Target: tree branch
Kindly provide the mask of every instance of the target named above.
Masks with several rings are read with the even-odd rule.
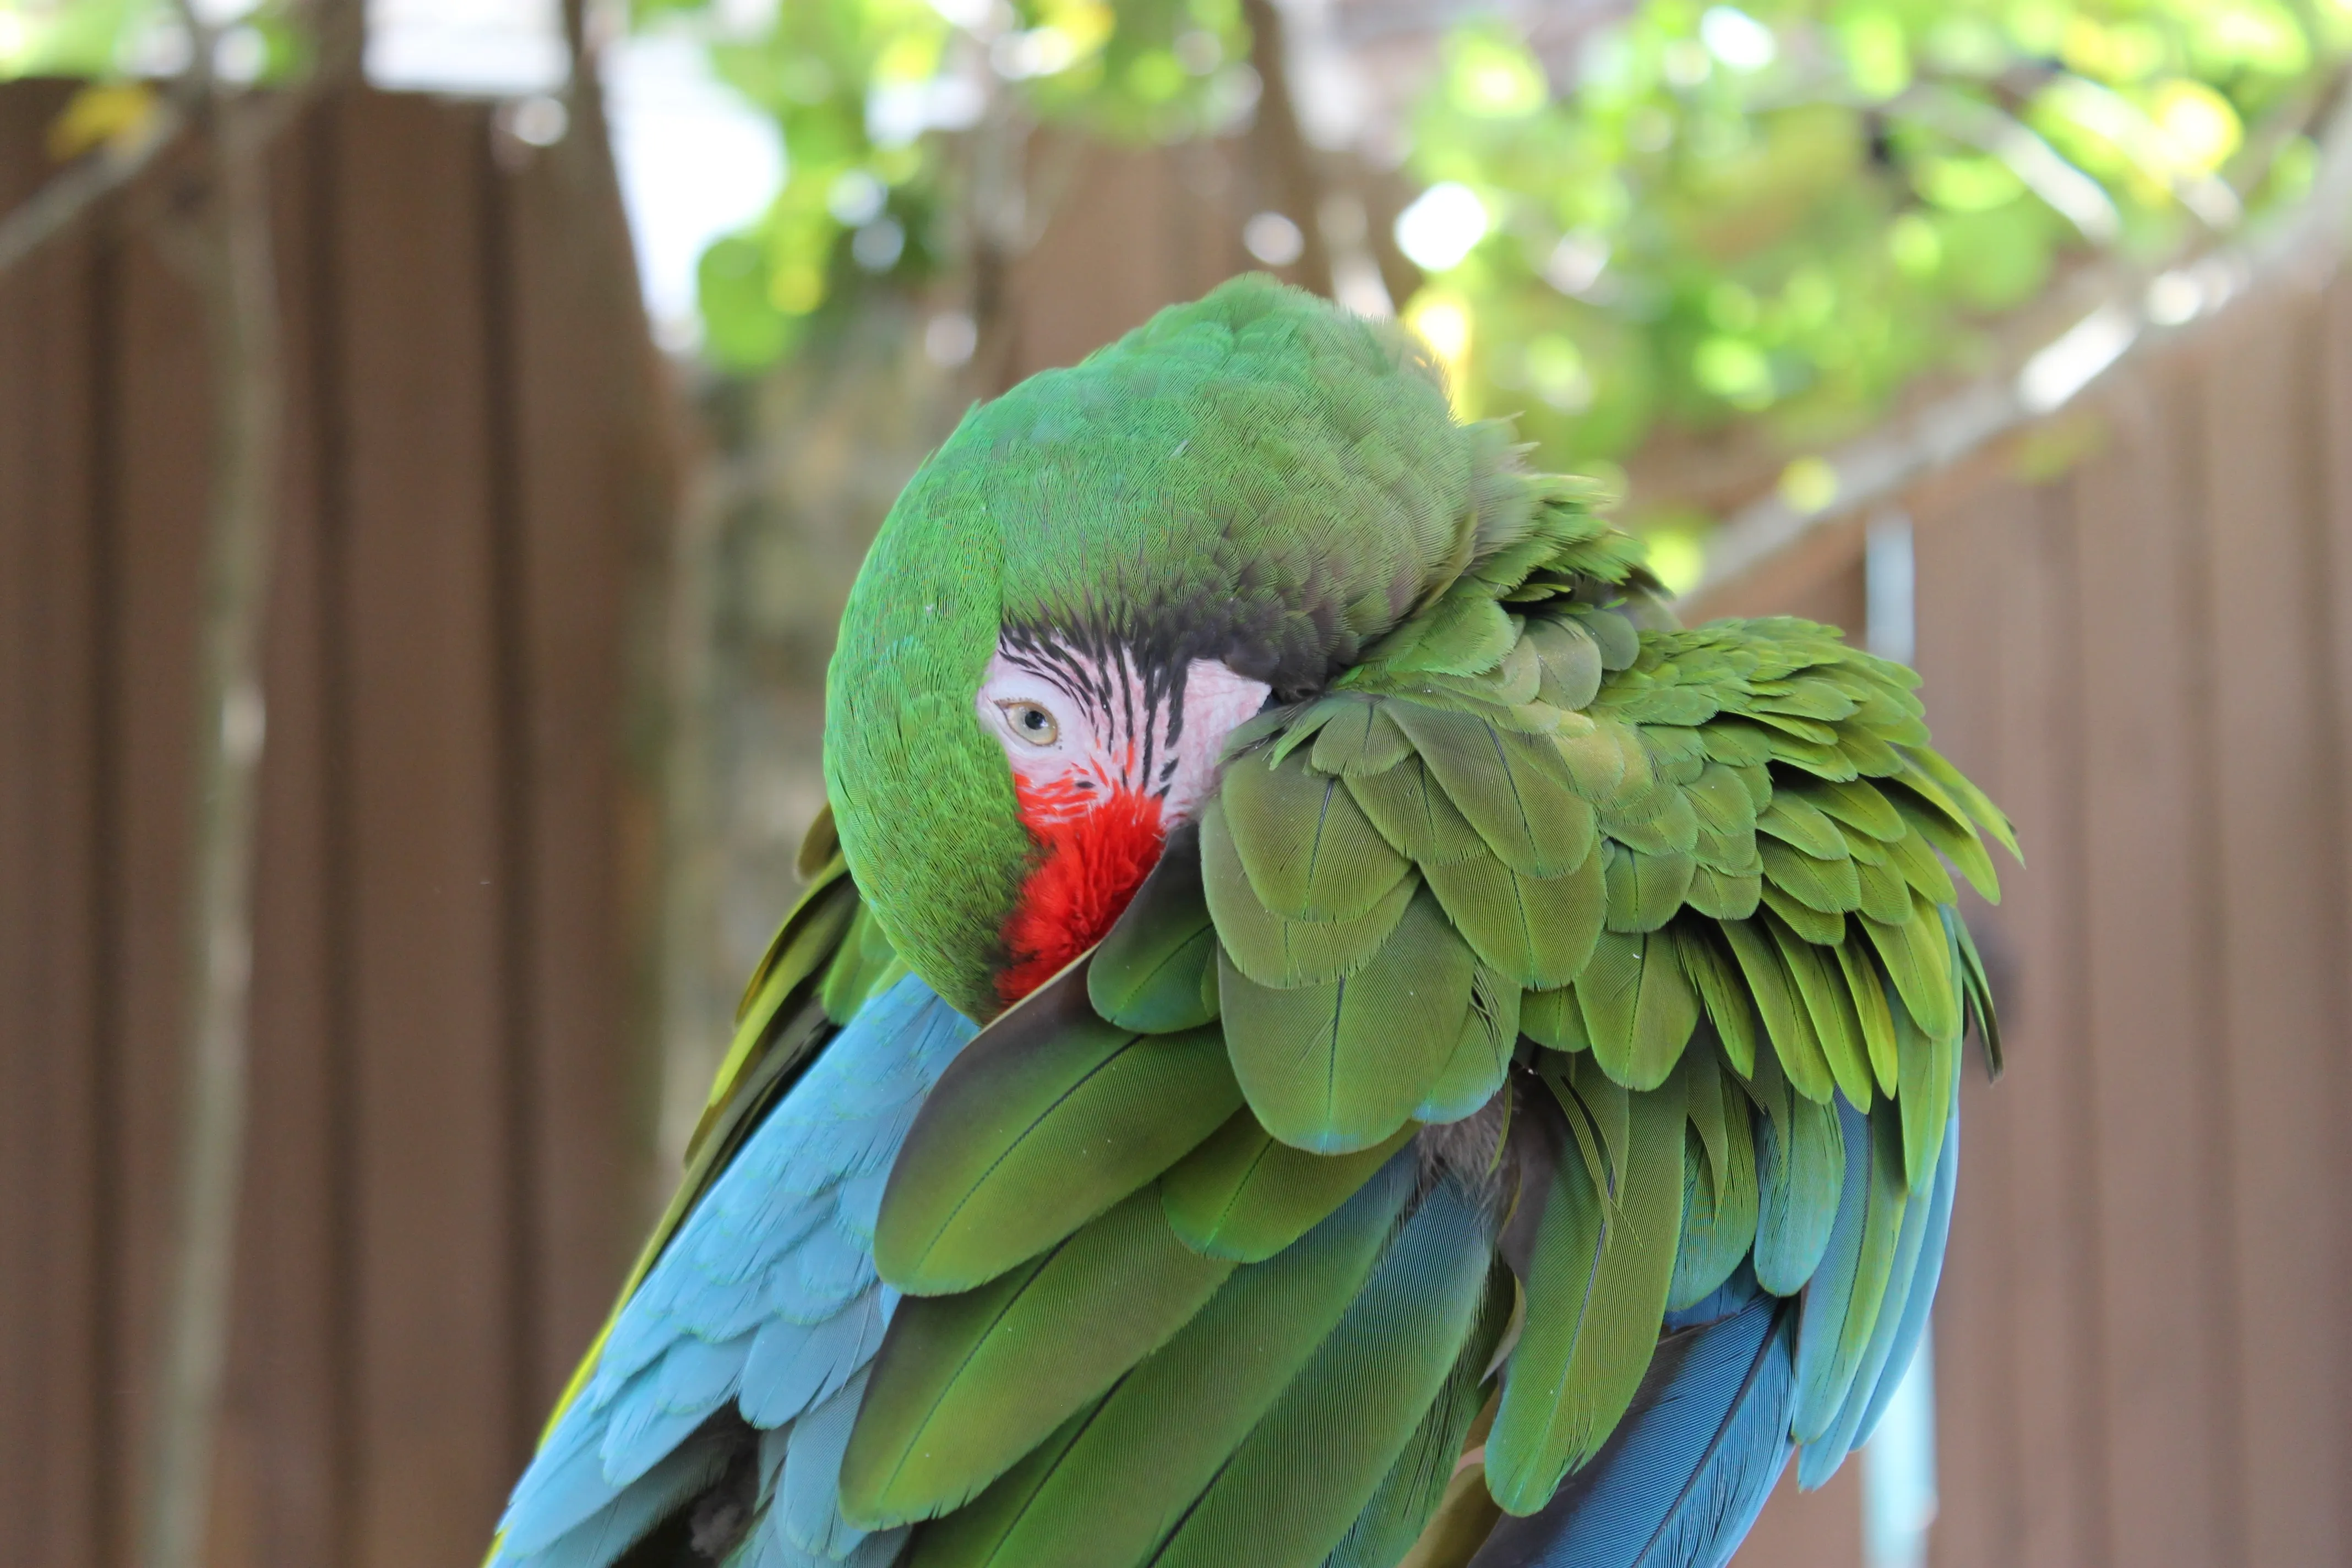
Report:
[[[198,647],[198,721],[177,1226],[148,1483],[141,1500],[139,1558],[143,1568],[198,1568],[204,1559],[214,1455],[226,1379],[247,1116],[257,795],[268,720],[262,666],[278,518],[284,375],[267,168],[268,148],[322,79],[339,79],[357,60],[356,0],[324,0],[310,8],[320,45],[319,67],[303,89],[268,100],[223,84],[210,68],[215,39],[186,0],[177,2],[192,50],[181,89],[205,146],[209,186],[199,219],[197,284],[207,332],[213,423],[211,479]]]

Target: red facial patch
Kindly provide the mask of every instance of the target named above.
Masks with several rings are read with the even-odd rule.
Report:
[[[1119,789],[1077,815],[1066,815],[1069,802],[1045,799],[1015,782],[1023,817],[1040,844],[1044,858],[1025,880],[1019,900],[1003,932],[1013,963],[997,977],[998,996],[1009,1005],[1036,988],[1105,935],[1159,858],[1164,840],[1160,800],[1131,791]]]

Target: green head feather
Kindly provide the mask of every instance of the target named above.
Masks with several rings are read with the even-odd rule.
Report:
[[[992,1013],[1002,931],[1035,849],[1019,819],[1009,767],[973,707],[985,668],[1006,628],[1126,647],[1165,659],[1216,658],[1287,698],[1320,689],[1471,565],[1527,533],[1538,494],[1499,426],[1456,424],[1427,353],[1402,331],[1351,317],[1313,297],[1255,276],[1231,281],[1198,302],[1172,308],[1075,368],[1044,373],[971,413],[911,481],[890,512],[851,593],[829,679],[824,772],[848,861],[885,931],[918,973],[967,1013]]]

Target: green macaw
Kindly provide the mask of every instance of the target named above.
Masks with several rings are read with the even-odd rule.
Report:
[[[1262,279],[1241,279],[971,413],[897,501],[855,585],[830,674],[824,760],[830,806],[803,851],[810,886],[752,979],[682,1187],[508,1506],[492,1561],[551,1568],[615,1563],[937,1568],[1416,1568],[1721,1564],[1793,1452],[1816,1485],[1865,1436],[1911,1355],[1938,1277],[1957,1172],[1956,1089],[1967,1016],[1998,1063],[1993,1011],[1947,867],[1997,895],[1986,837],[2015,849],[2000,811],[1930,748],[1910,673],[1791,618],[1675,627],[1636,542],[1596,518],[1579,482],[1526,471],[1503,426],[1454,420],[1434,368],[1409,337]]]

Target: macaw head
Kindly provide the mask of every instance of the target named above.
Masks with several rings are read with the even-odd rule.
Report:
[[[855,584],[829,674],[824,757],[828,790],[851,870],[887,934],[916,973],[955,1005],[983,1019],[1032,989],[1100,938],[1214,784],[1226,737],[1264,706],[1320,690],[1464,569],[1476,538],[1528,510],[1527,489],[1500,429],[1454,422],[1436,371],[1410,338],[1262,278],[1246,278],[1169,311],[1074,368],[1044,373],[970,414],[898,498]]]

